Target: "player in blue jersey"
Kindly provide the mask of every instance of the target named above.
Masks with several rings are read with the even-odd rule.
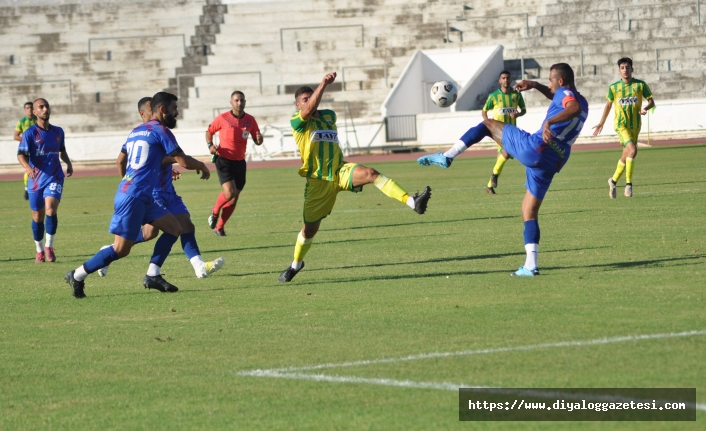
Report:
[[[224,263],[224,259],[220,257],[210,262],[204,262],[201,256],[199,248],[195,238],[195,227],[191,221],[190,214],[182,199],[176,192],[173,185],[173,180],[179,177],[180,173],[172,168],[175,158],[167,156],[162,161],[158,179],[152,194],[156,203],[166,208],[179,222],[182,232],[180,237],[183,250],[193,267],[197,278],[205,278],[220,269]],[[159,233],[158,228],[146,223],[138,234],[135,244],[148,241],[157,237]],[[152,119],[151,102],[151,97],[144,97],[138,103],[138,111],[145,125]],[[121,177],[126,176],[127,164],[127,152],[125,144],[116,160]],[[98,270],[98,275],[103,276],[107,275],[108,266]]]
[[[61,166],[60,159],[66,164],[66,176],[71,176],[73,172],[72,164],[66,151],[64,132],[62,128],[50,124],[51,107],[46,99],[40,98],[34,101],[33,111],[37,118],[37,123],[23,132],[21,141],[18,148],[18,159],[28,175],[28,189],[30,208],[32,212],[32,228],[36,249],[36,257],[35,262],[55,262],[54,239],[58,225],[58,217],[57,212],[62,195],[65,176]],[[46,219],[46,243],[44,239],[45,221]]]
[[[176,95],[160,91],[152,97],[152,120],[135,128],[129,135],[125,144],[127,152],[127,171],[117,190],[114,201],[115,212],[111,221],[109,232],[115,235],[113,246],[102,249],[78,268],[67,273],[64,280],[72,287],[75,298],[82,298],[86,296],[84,292],[84,281],[88,275],[107,266],[112,262],[128,255],[143,225],[148,223],[164,232],[156,242],[148,270],[142,282],[145,288],[158,290],[162,292],[175,292],[179,289],[162,278],[160,269],[181,233],[181,227],[178,220],[165,208],[155,203],[152,195],[164,157],[171,156],[184,168],[201,172],[201,179],[207,179],[211,176],[208,168],[201,162],[184,154],[170,130],[176,126],[178,112]]]
[[[555,174],[559,172],[568,160],[572,145],[580,133],[588,114],[588,102],[575,88],[573,71],[569,65],[565,63],[551,65],[549,87],[533,81],[521,81],[516,84],[515,89],[521,91],[536,89],[552,101],[541,129],[534,134],[530,134],[512,125],[493,120],[487,120],[468,130],[449,151],[421,157],[417,160],[420,165],[427,166],[432,164],[446,168],[450,166],[454,158],[485,137],[492,137],[505,151],[526,166],[526,192],[522,205],[526,259],[525,264],[511,275],[518,276],[530,276],[539,275],[537,260],[540,236],[538,213],[542,202]]]

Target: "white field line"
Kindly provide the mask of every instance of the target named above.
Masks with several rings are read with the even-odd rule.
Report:
[[[535,350],[549,348],[576,347],[618,343],[623,342],[695,336],[706,335],[706,330],[694,330],[675,333],[668,333],[611,337],[590,340],[547,343],[519,346],[481,349],[450,352],[437,352],[393,358],[386,358],[314,365],[310,366],[277,368],[268,370],[253,370],[257,371],[290,372],[361,366],[439,358],[441,358],[510,352]]]
[[[593,394],[584,394],[557,392],[547,392],[540,389],[536,391],[526,390],[503,390],[506,388],[495,388],[484,386],[477,386],[460,383],[438,382],[428,382],[382,378],[368,378],[353,376],[347,376],[288,372],[281,372],[273,370],[255,370],[251,371],[238,372],[239,376],[262,377],[318,381],[316,382],[371,384],[376,385],[408,388],[441,390],[457,392],[461,388],[477,388],[488,389],[492,392],[515,394],[519,396],[542,394],[545,398],[568,399],[582,399],[597,400],[607,402],[628,402],[632,399],[615,396],[597,396]],[[697,410],[706,411],[706,404],[697,403],[692,407]]]
[[[360,366],[440,358],[534,350],[547,348],[576,347],[598,345],[625,342],[706,335],[706,330],[694,330],[675,333],[669,333],[638,335],[631,335],[616,337],[609,337],[591,340],[548,343],[510,347],[481,349],[451,352],[439,352],[424,354],[412,355],[404,357],[332,363],[300,367],[291,367],[263,370],[254,370],[237,372],[239,376],[279,378],[301,380],[309,380],[333,383],[353,383],[410,388],[444,390],[458,391],[459,388],[486,388],[488,387],[444,382],[426,382],[380,378],[367,378],[361,377],[303,373],[303,371]],[[706,404],[697,403],[694,407],[698,410],[706,411]]]

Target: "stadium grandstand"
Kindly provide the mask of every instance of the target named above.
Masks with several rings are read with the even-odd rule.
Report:
[[[340,79],[327,91],[327,101],[345,116],[343,124],[359,125],[358,147],[368,145],[370,136],[382,127],[381,105],[402,74],[416,51],[502,45],[504,65],[516,77],[547,79],[550,64],[565,61],[575,66],[578,87],[591,103],[604,104],[606,88],[617,79],[615,60],[622,56],[632,56],[637,76],[649,82],[659,101],[706,98],[706,34],[701,1],[656,0],[648,4],[635,0],[507,0],[491,4],[478,0],[317,0],[298,2],[230,0],[122,1],[68,0],[1,0],[0,4],[1,30],[0,133],[10,137],[22,104],[41,95],[53,102],[54,118],[69,133],[118,132],[135,126],[135,102],[143,96],[164,89],[179,94],[181,111],[179,130],[203,130],[218,113],[228,109],[227,96],[234,88],[244,91],[248,99],[247,110],[272,131],[286,132],[295,89],[302,84],[316,84],[325,71],[338,70]],[[527,107],[542,106],[541,94],[527,93]],[[382,132],[375,142],[384,141]]]

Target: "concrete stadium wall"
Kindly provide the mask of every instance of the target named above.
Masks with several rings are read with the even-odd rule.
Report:
[[[706,99],[661,101],[649,118],[649,129],[651,134],[661,134],[678,131],[689,132],[690,136],[706,137],[706,121],[703,116],[694,117],[694,112],[706,112]],[[470,127],[482,120],[480,111],[430,113],[417,115],[418,141],[405,143],[410,148],[421,146],[451,145]],[[110,161],[116,158],[127,136],[126,132],[92,133],[67,134],[66,140],[67,150],[72,160],[81,162]],[[385,131],[380,122],[365,122],[346,127],[341,125],[338,129],[343,148],[347,146],[354,152],[364,152],[369,149],[379,148],[385,145]],[[274,129],[269,126],[263,131],[266,140],[261,148],[248,143],[248,157],[252,160],[265,160],[277,157],[297,158],[296,148],[290,129]],[[175,135],[180,145],[186,153],[195,156],[205,156],[209,155],[204,138],[205,129],[175,129]],[[518,127],[533,133],[539,129],[546,114],[546,108],[535,107],[529,108],[526,115],[518,119]],[[592,104],[578,143],[591,143],[592,126],[597,124],[602,114],[603,104]],[[0,165],[18,165],[16,155],[17,141],[0,140]],[[611,112],[600,137],[607,138],[614,137]],[[647,140],[648,120],[644,117],[640,141]]]

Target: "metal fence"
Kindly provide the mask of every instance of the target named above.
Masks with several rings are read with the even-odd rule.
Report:
[[[417,141],[416,115],[405,115],[403,116],[390,116],[386,118],[386,142]]]

